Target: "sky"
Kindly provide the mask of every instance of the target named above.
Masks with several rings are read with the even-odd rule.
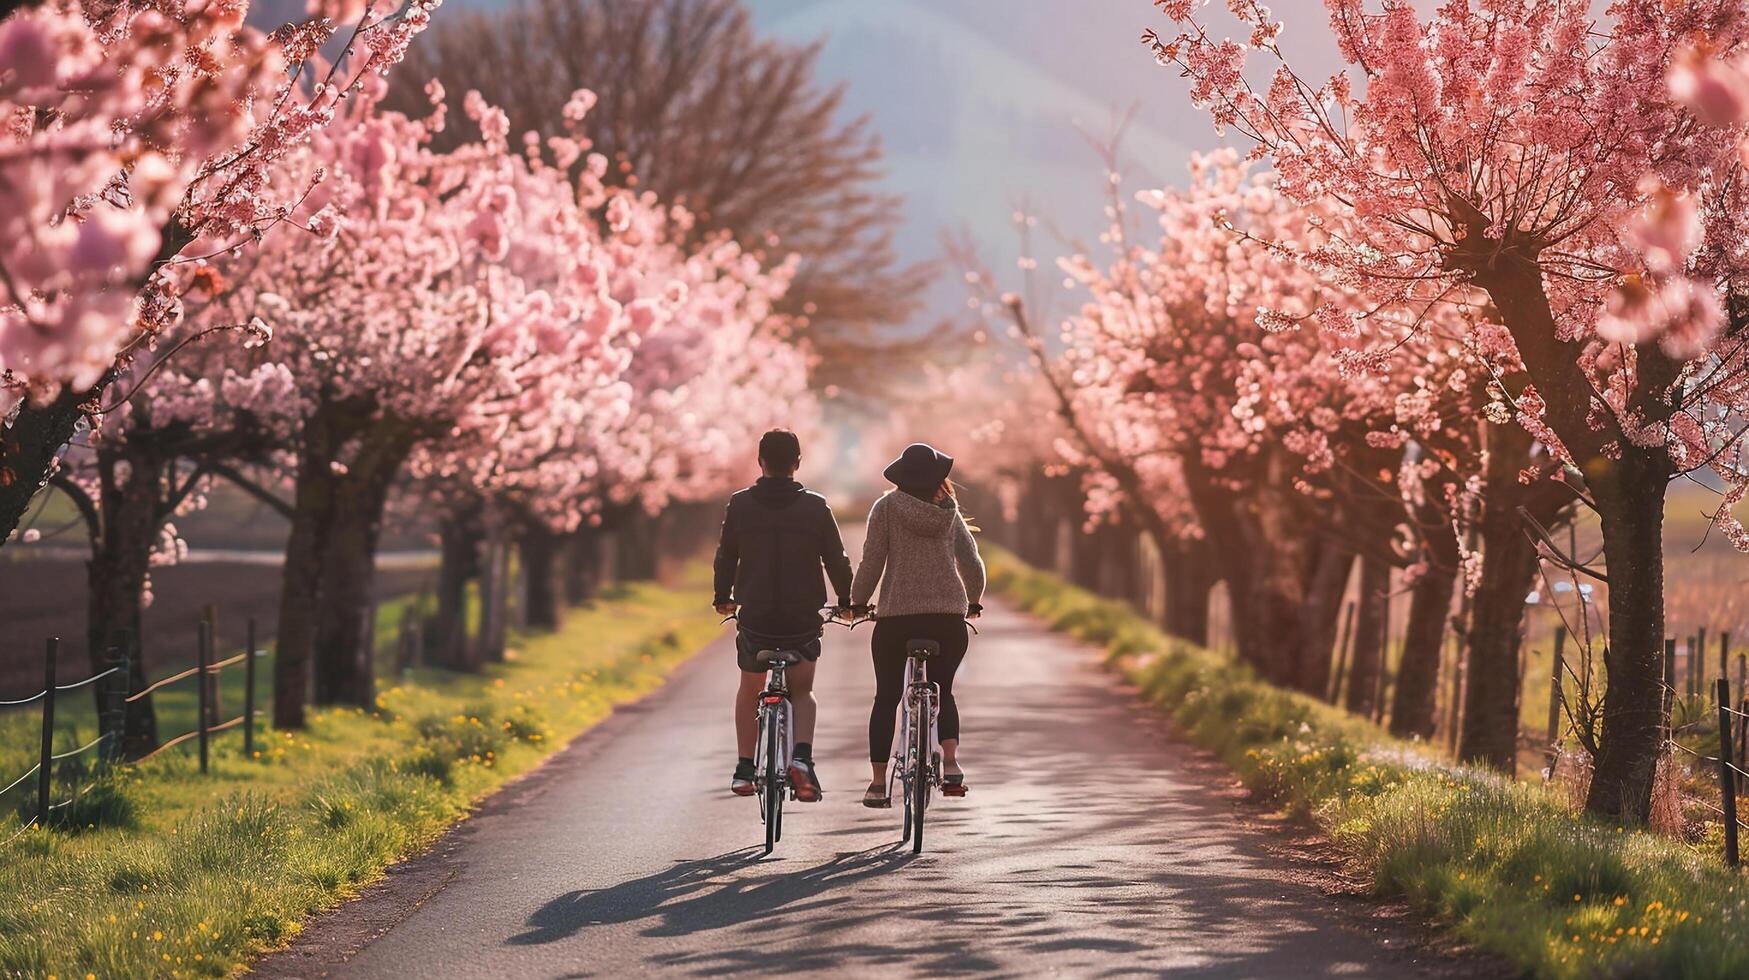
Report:
[[[940,260],[944,232],[968,232],[986,265],[1019,287],[1018,242],[1011,215],[1022,207],[1042,223],[1034,250],[1046,284],[1051,261],[1078,241],[1093,247],[1104,224],[1104,168],[1091,140],[1106,141],[1118,117],[1134,112],[1123,140],[1127,192],[1184,181],[1189,154],[1221,145],[1205,113],[1191,107],[1176,71],[1158,66],[1139,39],[1145,26],[1168,32],[1171,26],[1149,0],[744,0],[760,34],[802,44],[821,41],[820,78],[845,85],[847,113],[870,116],[888,154],[885,187],[904,196],[904,217],[897,243],[903,261]],[[1289,27],[1289,54],[1312,75],[1335,70],[1334,53],[1318,0],[1278,0]],[[913,327],[928,327],[946,317],[965,316],[967,293],[959,269],[944,266]],[[508,0],[448,0],[439,11],[500,8]],[[1218,2],[1205,11],[1213,23],[1232,23]]]
[[[1183,181],[1190,153],[1220,145],[1207,116],[1190,106],[1175,71],[1158,66],[1139,39],[1144,26],[1166,31],[1170,26],[1147,0],[746,0],[761,33],[800,43],[822,40],[821,76],[846,85],[846,108],[872,118],[888,152],[888,186],[905,196],[905,218],[898,243],[904,259],[939,259],[943,232],[966,230],[988,266],[1019,284],[1019,246],[1011,215],[1023,208],[1042,222],[1033,250],[1042,267],[1077,242],[1096,248],[1105,198],[1103,166],[1093,142],[1108,140],[1118,119],[1133,111],[1121,145],[1128,191]],[[919,319],[930,322],[964,314],[966,293],[958,269],[945,267]]]

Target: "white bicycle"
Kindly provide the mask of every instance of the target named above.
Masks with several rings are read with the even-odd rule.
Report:
[[[901,841],[911,841],[914,853],[922,853],[924,820],[931,794],[941,784],[941,757],[937,726],[940,706],[940,686],[928,680],[927,662],[940,654],[940,644],[932,640],[910,640],[907,644],[907,660],[901,705],[901,720],[896,733],[892,764],[888,774],[888,798],[892,797],[895,783],[901,788],[903,796],[903,828]]]
[[[754,661],[768,668],[767,682],[757,701],[758,732],[755,750],[755,789],[760,805],[760,815],[765,827],[765,853],[770,854],[781,839],[783,806],[786,797],[793,797],[796,791],[789,777],[795,746],[794,709],[787,683],[786,670],[805,659],[799,648],[820,639],[820,631],[785,637],[769,637],[748,631],[747,636],[760,646]],[[822,621],[822,628],[829,623],[847,624],[830,616]]]

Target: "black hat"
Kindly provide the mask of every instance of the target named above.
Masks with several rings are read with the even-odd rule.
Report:
[[[947,479],[953,467],[954,459],[923,443],[909,445],[883,472],[884,478],[902,488],[925,488],[932,489]]]

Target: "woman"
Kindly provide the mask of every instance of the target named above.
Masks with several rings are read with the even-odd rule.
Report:
[[[941,690],[938,730],[942,751],[943,795],[964,796],[967,786],[958,760],[959,718],[953,690],[954,676],[968,648],[967,619],[979,616],[986,572],[969,527],[960,513],[949,476],[954,460],[921,443],[909,446],[883,473],[898,488],[879,499],[870,512],[861,559],[853,580],[851,599],[855,609],[864,610],[879,583],[872,647],[877,687],[869,722],[869,749],[873,778],[864,798],[865,807],[890,807],[886,776],[906,668],[908,640],[929,639],[940,643],[940,656],[929,662],[929,677]]]

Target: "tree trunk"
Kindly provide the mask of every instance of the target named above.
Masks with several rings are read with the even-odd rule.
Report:
[[[274,670],[274,726],[283,729],[302,729],[315,642],[322,562],[333,506],[332,464],[337,447],[326,412],[318,411],[305,421],[297,475],[294,481],[294,502],[283,567]]]
[[[518,542],[525,584],[524,605],[528,625],[531,629],[556,630],[562,625],[563,612],[558,571],[560,551],[563,539],[544,524],[535,523],[525,528]]]
[[[1472,234],[1454,260],[1474,272],[1474,282],[1488,292],[1515,341],[1527,373],[1544,401],[1544,418],[1575,457],[1601,517],[1609,582],[1609,639],[1603,725],[1586,807],[1601,816],[1638,824],[1647,816],[1660,736],[1662,678],[1660,660],[1664,619],[1662,535],[1663,506],[1674,465],[1663,447],[1635,447],[1594,421],[1595,390],[1579,365],[1579,341],[1558,329],[1537,255],[1524,246],[1501,249],[1484,234]],[[1659,397],[1678,382],[1683,365],[1651,344],[1641,349],[1636,364],[1639,390],[1631,396],[1629,408],[1650,418],[1660,414]],[[1484,215],[1467,216],[1472,225],[1486,223]]]
[[[1437,559],[1429,561],[1427,569],[1413,585],[1402,659],[1399,667],[1390,716],[1390,731],[1400,737],[1431,738],[1435,732],[1437,695],[1442,650],[1456,579],[1455,563]],[[1451,530],[1440,526],[1447,537]]]
[[[585,526],[566,536],[563,541],[563,582],[566,601],[574,606],[594,599],[599,590],[601,570],[601,536],[598,529]]]
[[[1099,595],[1104,595],[1102,570],[1106,527],[1102,524],[1091,534],[1085,528],[1085,511],[1083,505],[1079,514],[1071,514],[1065,518],[1071,529],[1069,537],[1069,559],[1070,581],[1082,588]]]
[[[508,542],[502,529],[489,517],[487,523],[487,539],[480,583],[481,616],[475,654],[476,662],[503,662],[507,646],[508,628],[508,596],[510,567]]]
[[[416,441],[411,429],[393,420],[376,420],[359,438],[355,454],[343,473],[335,474],[330,466],[322,470],[334,482],[330,492],[333,505],[321,560],[316,641],[315,701],[319,704],[341,703],[367,708],[374,704],[374,628],[370,622],[374,589],[374,563],[389,491]]]
[[[647,581],[656,578],[660,515],[650,515],[639,506],[634,505],[625,509],[615,525],[618,557],[615,563],[621,581]]]
[[[1320,697],[1328,689],[1343,600],[1354,559],[1353,554],[1345,548],[1327,541],[1319,545],[1316,561],[1302,609],[1304,643],[1299,658],[1295,688]]]
[[[1167,633],[1203,647],[1209,644],[1209,616],[1210,594],[1218,579],[1206,541],[1171,539],[1161,545],[1163,583],[1165,596],[1163,626]]]
[[[1034,473],[1029,478],[1020,504],[1019,537],[1021,558],[1034,568],[1048,569],[1055,560],[1055,542],[1056,526],[1054,509],[1051,505],[1051,482],[1040,474]]]
[[[129,677],[110,677],[93,685],[99,718],[107,723],[106,710],[123,688],[138,692],[147,686],[141,640],[141,608],[147,584],[151,553],[158,540],[160,485],[163,475],[163,464],[150,453],[128,454],[124,444],[119,452],[107,446],[99,452],[101,530],[93,542],[93,557],[88,563],[88,657],[93,674],[109,668],[109,652],[123,633],[134,638],[129,659]],[[122,758],[138,758],[158,747],[155,712],[151,695],[125,705],[115,736]],[[125,464],[125,479],[118,470],[117,462]]]
[[[1138,606],[1145,600],[1140,594],[1138,543],[1141,531],[1126,519],[1105,525],[1105,533],[1100,552],[1102,594]]]
[[[1230,625],[1238,659],[1267,678],[1271,677],[1269,653],[1273,645],[1255,606],[1256,594],[1252,586],[1258,576],[1257,569],[1267,559],[1253,550],[1261,536],[1247,531],[1245,513],[1250,501],[1238,498],[1230,488],[1221,485],[1201,466],[1187,460],[1183,467],[1187,493],[1204,532],[1202,551],[1215,580],[1226,583]],[[1260,545],[1267,550],[1268,541]]]
[[[377,417],[370,402],[351,401],[319,405],[304,421],[295,482],[294,507],[283,572],[275,669],[275,725],[284,728],[302,728],[312,665],[316,666],[315,691],[317,703],[341,702],[369,706],[374,695],[374,680],[363,641],[363,625],[374,582],[374,557],[387,495],[400,466],[417,440],[405,425]],[[343,451],[356,436],[360,441],[348,466],[336,471]]]
[[[468,583],[480,575],[479,543],[483,535],[478,504],[468,504],[458,511],[445,515],[440,524],[440,555],[435,614],[427,634],[427,657],[435,664],[448,669],[468,671],[477,670],[479,665],[472,657],[468,634]]]
[[[1483,563],[1481,578],[1471,608],[1467,678],[1464,694],[1463,723],[1458,752],[1460,760],[1511,774],[1515,772],[1520,701],[1519,664],[1524,600],[1535,579],[1537,566],[1536,550],[1526,534],[1521,517],[1509,507],[1511,496],[1490,499],[1485,492],[1480,528]],[[1516,469],[1520,462],[1491,452],[1489,488],[1506,475],[1496,469]]]
[[[62,450],[71,438],[83,413],[79,406],[86,396],[65,390],[56,400],[43,407],[21,406],[12,424],[0,429],[0,546],[10,539],[34,497],[41,490]]]
[[[1668,463],[1631,450],[1607,467],[1608,473],[1587,472],[1601,518],[1608,583],[1609,638],[1601,734],[1586,806],[1590,812],[1636,824],[1645,822],[1650,811],[1653,777],[1661,748],[1664,615],[1662,521],[1669,476]]]
[[[1390,566],[1376,556],[1362,554],[1359,579],[1357,610],[1345,707],[1351,712],[1365,718],[1372,718],[1379,706],[1377,702],[1378,687],[1384,671],[1385,638],[1390,586]]]

